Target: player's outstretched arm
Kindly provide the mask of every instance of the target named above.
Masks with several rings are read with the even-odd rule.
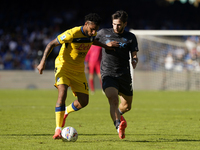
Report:
[[[54,47],[58,46],[59,45],[60,45],[58,41],[56,40],[58,39],[55,39],[51,41],[46,47],[42,58],[39,65],[38,64],[37,68],[39,72],[39,74],[42,74],[44,69],[45,69],[45,62],[49,54],[50,54]]]
[[[93,45],[96,45],[104,48],[110,50],[115,50],[114,47],[119,47],[119,42],[115,41],[112,41],[106,44],[104,44],[98,41],[99,40],[94,40]]]
[[[133,69],[135,69],[137,65],[138,61],[137,52],[133,52],[131,53],[132,59],[132,63]]]

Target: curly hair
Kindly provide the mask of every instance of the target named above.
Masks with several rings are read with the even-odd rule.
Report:
[[[99,26],[101,22],[101,18],[98,14],[94,13],[91,13],[85,16],[85,22],[89,21],[93,22],[97,25]]]
[[[112,16],[112,20],[115,19],[120,19],[123,23],[127,22],[128,16],[128,15],[125,11],[121,10],[120,11],[116,11]]]

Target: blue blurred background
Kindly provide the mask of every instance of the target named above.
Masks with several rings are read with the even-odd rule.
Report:
[[[129,15],[128,25],[126,30],[129,30],[130,28],[144,30],[200,30],[200,18],[199,20],[200,9],[199,2],[192,0],[150,0],[120,0],[94,1],[90,0],[84,1],[49,1],[45,0],[41,1],[19,1],[1,0],[0,7],[0,70],[34,70],[41,58],[42,52],[45,48],[47,44],[59,34],[70,28],[84,24],[84,16],[92,12],[98,13],[102,17],[103,21],[100,28],[112,27],[111,24],[111,15],[118,10],[125,10]],[[54,60],[59,51],[59,47],[56,47],[49,57],[46,65],[46,69],[54,69]]]

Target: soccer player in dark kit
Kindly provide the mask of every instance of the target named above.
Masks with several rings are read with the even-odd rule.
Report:
[[[97,34],[96,39],[105,44],[106,44],[112,41],[117,41],[120,46],[115,48],[115,51],[110,51],[104,48],[102,50],[101,73],[103,85],[102,86],[106,96],[108,99],[110,106],[110,114],[119,135],[120,140],[125,138],[125,128],[127,127],[127,123],[122,115],[127,112],[131,109],[132,99],[133,97],[132,80],[130,72],[130,67],[129,63],[130,55],[131,53],[131,60],[133,69],[135,69],[138,62],[137,51],[138,53],[138,47],[137,40],[134,34],[124,30],[127,24],[128,14],[124,11],[116,11],[112,16],[112,22],[113,28],[105,29],[101,29]],[[121,102],[119,105],[119,99],[120,98]]]

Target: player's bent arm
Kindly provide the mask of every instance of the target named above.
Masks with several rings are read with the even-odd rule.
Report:
[[[131,53],[131,60],[133,68],[134,70],[136,68],[138,61],[137,52],[135,51]]]
[[[57,41],[57,38],[56,38],[49,43],[48,44],[46,47],[41,61],[46,61],[47,58],[49,54],[50,54],[54,47],[58,46],[59,45],[61,44]]]
[[[49,54],[50,54],[54,47],[55,47],[59,45],[61,44],[56,40],[58,39],[55,39],[51,41],[46,47],[44,51],[44,53],[39,65],[38,64],[37,68],[39,72],[39,74],[43,74],[42,73],[45,67],[45,62]]]
[[[119,42],[113,41],[110,42],[106,44],[104,44],[95,39],[93,43],[93,45],[96,45],[104,48],[110,50],[116,50],[112,47],[119,47]]]

